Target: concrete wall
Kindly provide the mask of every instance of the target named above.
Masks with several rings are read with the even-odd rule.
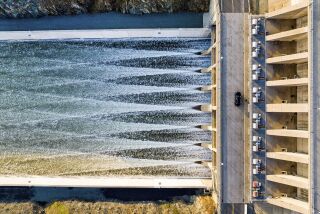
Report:
[[[290,6],[301,3],[305,0],[268,0],[268,8],[269,12],[277,10],[287,6]]]
[[[271,206],[267,204],[263,203],[255,203],[254,206],[255,214],[297,214],[297,213],[275,206]]]
[[[308,113],[297,113],[297,129],[302,130],[308,130],[309,120]],[[301,86],[297,88],[297,103],[308,103],[309,99],[308,86]],[[297,151],[303,153],[308,153],[309,148],[308,139],[297,138]],[[307,164],[297,163],[297,175],[303,177],[309,177],[309,168]],[[300,77],[308,77],[308,62],[303,64],[297,64],[297,75]],[[308,51],[308,39],[301,39],[303,40],[298,40],[296,44],[297,52],[298,53],[304,52]],[[308,201],[308,191],[302,188],[297,188],[297,197]],[[308,22],[307,16],[296,20],[296,24],[297,28],[303,27],[307,26]]]
[[[320,131],[320,116],[319,112],[320,104],[319,102],[320,90],[319,84],[320,80],[319,70],[320,66],[319,54],[320,44],[320,37],[319,33],[320,29],[320,5],[319,1],[313,1],[314,16],[313,17],[314,21],[313,26],[314,32],[313,36],[314,41],[313,48],[314,53],[313,58],[313,84],[314,92],[312,93],[314,101],[313,109],[314,109],[313,121],[314,123],[314,137],[312,138],[313,142],[313,148],[312,146],[313,154],[313,165],[312,169],[314,178],[313,181],[313,191],[314,199],[313,197],[314,207],[314,212],[319,214],[320,208],[320,192],[319,194],[320,186],[320,135],[318,134]]]

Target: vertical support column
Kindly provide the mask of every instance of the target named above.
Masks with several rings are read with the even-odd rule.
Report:
[[[266,75],[265,54],[265,21],[263,17],[256,16],[252,16],[250,28],[251,36],[250,49],[249,47],[251,58],[251,75],[250,79],[251,87],[250,85],[251,93],[250,117],[251,125],[250,124],[251,132],[251,197],[252,201],[256,201],[265,199],[266,173],[266,129],[266,114],[265,107],[266,109],[265,94]]]

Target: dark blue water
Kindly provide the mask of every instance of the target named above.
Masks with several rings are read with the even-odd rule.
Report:
[[[195,127],[198,125],[210,123],[211,115],[194,109],[193,107],[210,102],[210,94],[196,90],[201,86],[210,84],[210,75],[198,73],[199,68],[210,66],[210,58],[194,54],[210,46],[210,39],[133,39],[127,40],[10,42],[0,42],[0,173],[8,175],[131,175],[148,176],[152,175],[210,177],[210,172],[205,167],[195,164],[194,161],[211,159],[210,152],[193,144],[211,140],[211,134]]]
[[[59,16],[55,17],[51,16],[39,18],[19,19],[0,19],[0,31],[17,31],[40,30],[69,30],[92,29],[128,29],[151,28],[203,28],[203,13],[166,13],[156,14],[134,15],[111,12],[110,13],[92,14],[85,14],[73,16]]]

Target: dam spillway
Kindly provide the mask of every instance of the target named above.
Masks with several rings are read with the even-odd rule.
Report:
[[[190,177],[212,177],[209,169],[194,162],[211,159],[210,151],[194,144],[211,141],[211,133],[198,129],[199,125],[211,123],[211,114],[201,112],[194,107],[210,102],[211,93],[199,91],[201,86],[210,84],[211,79],[210,74],[202,74],[198,72],[201,68],[210,66],[210,58],[194,54],[210,47],[210,39],[171,39],[157,39],[126,39],[53,41],[1,42],[0,65],[1,84],[0,91],[1,128],[0,143],[0,175],[29,176],[33,175],[48,176],[141,176]]]

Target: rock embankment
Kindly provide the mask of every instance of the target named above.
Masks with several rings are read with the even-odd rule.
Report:
[[[141,14],[171,12],[207,12],[209,7],[209,0],[4,0],[0,2],[0,17],[5,18],[22,18],[46,16],[69,15],[73,15],[85,13],[110,12],[114,11],[131,14]]]

